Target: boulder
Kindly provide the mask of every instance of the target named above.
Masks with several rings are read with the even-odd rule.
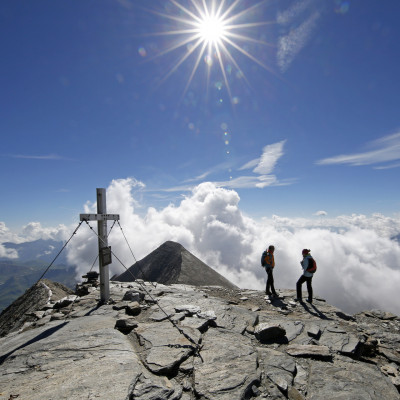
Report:
[[[277,324],[275,324],[261,323],[255,327],[254,334],[257,339],[262,343],[267,342],[275,341],[281,339],[286,335],[286,331],[281,325]]]

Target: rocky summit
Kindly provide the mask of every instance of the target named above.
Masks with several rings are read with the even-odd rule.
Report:
[[[167,241],[140,261],[137,262],[126,271],[118,276],[114,276],[112,280],[123,282],[129,282],[138,278],[147,281],[151,281],[166,284],[178,283],[198,286],[211,285],[216,285],[229,288],[238,288],[228,280],[184,248],[181,244],[171,241]]]
[[[152,399],[185,400],[279,399],[302,400],[366,399],[383,400],[400,399],[400,318],[384,311],[369,311],[349,316],[316,296],[312,304],[294,302],[295,292],[290,290],[279,291],[280,298],[269,299],[261,291],[233,289],[216,286],[167,285],[141,281],[130,282],[112,282],[110,288],[112,299],[106,304],[99,304],[100,295],[96,284],[78,293],[89,293],[81,296],[69,294],[62,298],[53,298],[49,284],[36,286],[41,289],[48,287],[47,303],[37,303],[38,309],[29,309],[29,319],[0,338],[0,399],[58,400],[63,399],[148,400]]]

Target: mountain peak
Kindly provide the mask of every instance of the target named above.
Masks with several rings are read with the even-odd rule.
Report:
[[[199,286],[215,285],[230,288],[238,288],[228,280],[184,248],[181,244],[173,241],[167,241],[160,246],[144,258],[136,263],[123,273],[113,278],[114,281],[127,282],[137,279],[142,279],[146,281],[157,282],[165,284],[171,284],[176,283]]]

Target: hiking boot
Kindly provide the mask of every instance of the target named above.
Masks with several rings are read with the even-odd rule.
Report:
[[[311,299],[307,299],[306,301],[311,304],[312,304],[312,299],[310,300]]]
[[[303,302],[302,298],[294,298],[293,300],[296,302]]]

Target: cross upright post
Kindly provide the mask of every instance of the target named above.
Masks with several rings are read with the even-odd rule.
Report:
[[[80,220],[82,221],[97,220],[98,224],[98,237],[99,259],[100,290],[100,299],[102,303],[108,302],[110,296],[109,281],[109,265],[111,262],[111,251],[108,246],[107,229],[107,220],[119,220],[119,214],[107,214],[106,199],[106,189],[102,188],[96,188],[97,198],[97,214],[80,214]]]
[[[108,247],[107,228],[107,220],[98,220],[98,232],[99,240],[98,238],[99,258],[100,287],[100,296],[102,302],[107,302],[109,299],[109,268],[108,264],[104,265],[103,258],[100,253],[102,248]],[[96,188],[97,198],[97,214],[99,215],[106,214],[106,190],[103,188]]]

